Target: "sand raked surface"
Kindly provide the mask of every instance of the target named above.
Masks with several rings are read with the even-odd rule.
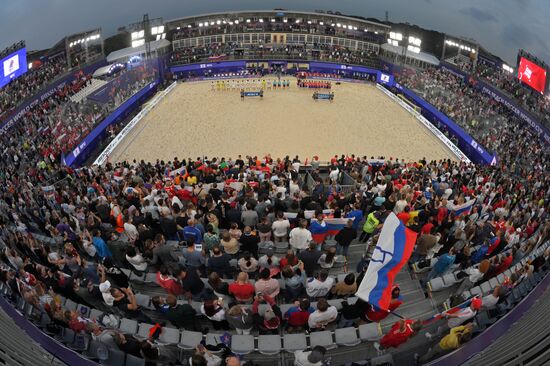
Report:
[[[372,85],[353,83],[333,84],[332,91],[336,94],[333,102],[312,99],[313,90],[297,88],[295,78],[290,78],[292,87],[281,90],[265,90],[263,99],[251,97],[242,101],[238,91],[211,91],[211,81],[180,84],[151,111],[120,144],[110,157],[110,161],[137,160],[156,161],[156,159],[195,158],[201,156],[235,158],[238,154],[264,156],[269,153],[272,157],[299,156],[303,161],[316,155],[323,161],[327,161],[335,154],[348,154],[391,157],[409,160],[451,158],[456,158],[441,142],[406,111]]]

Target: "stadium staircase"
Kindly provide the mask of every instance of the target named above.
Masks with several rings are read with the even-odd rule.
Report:
[[[70,100],[75,103],[79,103],[89,95],[97,90],[106,84],[107,84],[107,82],[103,80],[91,78],[91,84],[86,87],[82,89],[77,93],[72,96],[71,96]]]

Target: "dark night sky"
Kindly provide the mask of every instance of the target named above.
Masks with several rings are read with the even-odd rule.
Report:
[[[229,10],[252,10],[280,8],[312,11],[316,9],[339,11],[343,13],[383,19],[386,9],[390,15],[390,22],[406,22],[453,35],[477,39],[485,48],[514,65],[518,48],[523,48],[550,63],[550,1],[546,0],[343,0],[336,1],[318,0],[295,0],[291,1],[255,0],[97,0],[90,1],[75,0],[0,0],[3,4],[0,19],[2,26],[0,37],[0,49],[22,39],[26,40],[29,50],[49,48],[66,35],[102,26],[104,35],[109,36],[114,34],[117,28],[140,20],[143,14],[147,13],[153,18],[162,16],[165,20],[190,15]]]

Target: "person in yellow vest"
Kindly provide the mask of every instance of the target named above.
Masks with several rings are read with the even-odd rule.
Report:
[[[368,215],[366,220],[363,226],[363,231],[359,239],[360,242],[365,243],[372,235],[376,229],[382,228],[382,220],[384,216],[386,210],[384,206],[381,206],[379,210],[372,212]]]
[[[428,350],[426,354],[418,359],[419,363],[424,363],[439,355],[443,353],[449,352],[458,348],[463,344],[467,342],[471,339],[472,335],[473,327],[473,323],[468,323],[468,324],[460,326],[455,327],[451,329],[449,334],[442,338],[438,344]]]
[[[266,90],[266,81],[264,78],[262,81],[262,90]]]

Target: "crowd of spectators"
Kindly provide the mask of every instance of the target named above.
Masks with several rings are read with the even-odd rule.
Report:
[[[431,104],[444,113],[461,127],[479,143],[488,150],[496,154],[502,162],[501,169],[528,178],[530,174],[542,175],[548,166],[550,155],[546,144],[532,131],[528,125],[511,114],[506,108],[487,95],[479,92],[471,85],[464,82],[462,78],[440,69],[432,68],[420,72],[409,70],[402,73],[398,78],[399,82],[415,91]]]
[[[155,78],[156,70],[135,69],[131,71],[137,75],[121,87],[110,86],[109,103],[93,103],[85,100],[77,103],[70,101],[70,97],[91,83],[91,76],[78,72],[74,81],[60,88],[51,96],[33,107],[6,133],[0,137],[3,148],[0,163],[4,183],[10,186],[7,182],[19,174],[29,174],[43,176],[50,166],[56,165],[60,162],[62,155],[71,152],[78,143],[92,131],[94,127],[125,100]],[[115,79],[112,85],[119,85]]]
[[[283,58],[291,60],[315,60],[365,65],[372,67],[378,67],[379,59],[375,52],[352,50],[346,47],[323,44],[317,44],[309,45],[301,44],[273,45],[268,47],[261,44],[246,45],[246,50],[239,43],[229,43],[225,44],[215,43],[216,44],[203,45],[191,47],[184,47],[176,50],[171,54],[170,62],[174,64],[192,63],[206,61],[213,61],[225,59],[236,59],[251,58],[264,59]]]
[[[543,119],[547,127],[550,127],[550,99],[546,96],[542,95],[538,92],[533,90],[526,86],[518,79],[517,74],[510,73],[501,68],[497,68],[480,62],[477,65],[475,75],[490,82],[493,85],[512,96],[520,105],[538,117]]]
[[[0,89],[0,121],[4,118],[21,103],[38,92],[43,87],[60,75],[67,71],[66,58],[59,56],[42,63],[34,63],[35,66],[22,76],[12,81],[7,85]]]
[[[523,125],[507,116],[499,106],[480,96],[453,75],[431,69],[421,73],[405,73],[399,81],[417,91],[501,157],[498,167],[468,165],[447,160],[407,162],[401,160],[346,156],[331,158],[328,177],[321,172],[318,158],[307,164],[314,184],[304,182],[304,164],[299,157],[276,159],[270,157],[204,158],[149,162],[129,162],[74,170],[59,164],[59,153],[73,141],[59,138],[91,116],[90,127],[99,117],[83,114],[66,99],[88,82],[85,74],[34,109],[2,137],[0,207],[3,270],[0,279],[8,286],[14,299],[22,298],[51,319],[51,331],[62,326],[135,356],[164,363],[174,363],[178,357],[174,347],[155,342],[158,331],[143,339],[114,329],[113,315],[152,324],[159,320],[164,325],[192,331],[230,330],[238,334],[324,331],[382,321],[390,315],[361,300],[347,302],[365,279],[368,255],[341,280],[332,274],[331,268],[347,259],[350,245],[360,242],[375,244],[385,220],[391,212],[419,236],[413,259],[439,258],[426,280],[445,274],[456,263],[469,278],[457,293],[524,258],[549,238],[549,198],[548,149]],[[471,321],[479,309],[505,297],[508,289],[498,289],[490,296],[473,302],[427,338],[443,337],[423,360],[460,346],[471,338]],[[394,324],[377,346],[380,350],[397,347],[422,331],[422,319],[405,319]],[[223,358],[210,353],[213,349],[201,347],[190,357],[193,365],[241,364],[222,340],[216,350],[223,349]],[[139,305],[132,278],[154,274],[156,286],[165,292],[152,297],[153,311]],[[511,279],[509,288],[548,264],[548,251]],[[64,308],[62,297],[108,314],[97,319]],[[321,364],[325,349],[296,352],[297,364]],[[325,218],[348,218],[347,225],[329,236]],[[473,198],[475,206],[466,216],[455,215],[454,209]],[[341,177],[345,172],[358,183],[349,191],[342,190]],[[402,305],[399,287],[392,288],[392,310]],[[332,299],[344,299],[340,311],[328,301]],[[34,234],[47,235],[56,245],[37,239]],[[75,119],[59,118],[58,111],[68,112]],[[484,263],[484,269],[472,269],[476,263]],[[63,141],[56,148],[53,139]],[[283,246],[285,253],[275,253]]]
[[[493,257],[512,246],[525,256],[548,237],[548,176],[534,176],[530,184],[517,189],[519,183],[493,167],[478,167],[446,161],[405,162],[394,160],[373,164],[365,157],[333,157],[328,178],[319,173],[319,161],[312,162],[314,184],[311,188],[302,182],[300,159],[276,159],[239,156],[236,160],[202,158],[151,163],[139,162],[84,168],[76,171],[53,164],[43,170],[64,180],[49,191],[35,190],[43,179],[42,175],[15,177],[19,190],[3,194],[4,260],[7,267],[3,274],[14,296],[21,296],[51,317],[56,324],[93,336],[114,347],[129,352],[121,339],[133,342],[135,355],[161,361],[174,360],[175,352],[168,346],[155,343],[153,337],[143,340],[110,328],[108,320],[87,318],[62,308],[59,295],[102,311],[148,323],[154,318],[165,324],[193,331],[232,330],[238,334],[317,331],[381,321],[389,315],[360,300],[344,304],[341,311],[326,301],[332,298],[347,298],[353,295],[364,278],[367,260],[363,261],[339,282],[329,271],[358,235],[369,244],[375,243],[385,219],[391,211],[420,236],[415,258],[422,257],[425,235],[435,235],[441,248],[434,256],[453,256],[452,261],[441,260],[442,266],[455,260],[454,252],[481,243],[490,243],[491,251],[479,255],[495,266],[501,264]],[[133,283],[124,272],[124,267],[138,275],[155,272],[156,283],[167,294],[151,298],[155,309],[152,314],[138,305]],[[380,343],[380,349],[398,346],[420,332],[420,321],[413,319],[396,323]],[[321,236],[326,216],[349,218],[348,224],[332,239]],[[466,217],[456,217],[452,208],[471,198],[476,199],[476,208]],[[339,183],[343,171],[358,180],[357,190],[344,194]],[[453,334],[480,309],[472,304],[472,311],[448,326]],[[58,245],[49,246],[33,238],[30,232],[47,233]],[[460,261],[465,271],[475,262],[472,253]],[[394,310],[403,302],[396,287],[393,292]],[[273,252],[282,243],[286,244],[286,254],[278,255]],[[284,303],[295,304],[284,312],[280,310]],[[296,213],[295,218],[287,219],[284,212]],[[192,301],[202,303],[198,309],[191,306]],[[308,211],[316,212],[311,219],[305,217]],[[15,223],[17,231],[7,229]]]

